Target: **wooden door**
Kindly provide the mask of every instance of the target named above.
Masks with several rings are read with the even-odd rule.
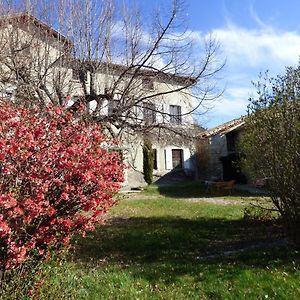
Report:
[[[173,169],[176,168],[183,168],[183,150],[181,149],[172,149],[172,165]]]

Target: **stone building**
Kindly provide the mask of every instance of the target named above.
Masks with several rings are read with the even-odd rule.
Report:
[[[209,160],[208,158],[209,165],[205,175],[207,179],[228,181],[229,180],[234,180],[240,183],[244,183],[246,179],[238,164],[239,154],[237,147],[238,142],[241,134],[245,128],[245,117],[240,117],[242,118],[235,119],[210,129],[201,134],[201,138],[206,142]]]
[[[193,79],[178,75],[163,73],[158,74],[147,70],[139,69],[138,76],[134,76],[134,90],[130,91],[132,96],[137,95],[142,99],[151,99],[137,103],[129,109],[126,116],[121,115],[119,123],[130,115],[130,120],[127,124],[127,129],[120,134],[120,130],[114,121],[114,116],[123,111],[126,104],[122,99],[122,86],[126,86],[127,82],[133,78],[132,73],[135,69],[128,71],[128,66],[117,64],[90,61],[86,63],[86,68],[82,69],[82,65],[78,64],[78,58],[73,56],[73,45],[72,41],[45,23],[26,13],[3,16],[0,20],[0,45],[2,49],[0,53],[0,93],[1,97],[15,101],[23,101],[25,91],[31,100],[42,106],[40,99],[47,99],[48,103],[70,107],[85,94],[82,83],[84,77],[85,89],[90,89],[92,83],[97,95],[104,94],[118,82],[120,89],[112,98],[105,97],[100,101],[90,101],[87,105],[87,110],[95,120],[107,124],[111,121],[112,127],[104,126],[106,131],[115,134],[122,142],[118,150],[122,152],[127,167],[125,171],[126,186],[138,186],[143,184],[143,157],[142,148],[145,137],[142,127],[147,127],[147,138],[151,138],[154,151],[154,174],[156,180],[174,170],[179,170],[188,176],[195,172],[195,164],[192,156],[195,150],[193,138],[189,138],[194,128],[193,118],[191,114],[193,103],[191,88],[187,87],[187,81]],[[89,70],[97,63],[97,71],[93,73]],[[152,94],[159,95],[156,97],[147,96]],[[122,75],[122,83],[119,82]]]

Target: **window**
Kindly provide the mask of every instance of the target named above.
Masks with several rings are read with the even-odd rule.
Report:
[[[72,96],[70,100],[70,98],[67,99],[67,106],[69,107],[73,105],[75,103],[80,103],[80,98],[82,98],[78,95],[74,96]]]
[[[238,133],[236,132],[231,132],[226,134],[227,147],[227,151],[230,152],[236,152],[236,144],[238,137]]]
[[[176,124],[178,125],[182,123],[181,112],[181,106],[177,105],[170,105],[170,123],[172,124]]]
[[[108,115],[112,115],[117,113],[118,108],[119,104],[119,100],[109,100],[108,103]]]
[[[158,169],[157,160],[157,149],[153,149],[153,169],[156,170]]]
[[[142,81],[142,87],[145,89],[150,90],[154,90],[154,82],[152,78],[143,78]]]
[[[81,81],[82,83],[82,81],[86,82],[87,80],[87,72],[83,70],[77,69],[73,69],[72,72],[72,79],[77,81]]]
[[[154,103],[144,103],[143,106],[143,118],[145,123],[148,124],[152,124],[156,122],[156,108]]]
[[[24,67],[26,66],[23,66],[19,67],[16,71],[16,79],[19,80],[23,80],[23,81],[27,80],[27,79],[29,76],[29,72],[28,68]]]

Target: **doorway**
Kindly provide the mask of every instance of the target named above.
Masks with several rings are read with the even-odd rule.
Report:
[[[177,168],[178,169],[182,169],[183,167],[183,150],[181,149],[172,149],[172,167],[173,169]]]

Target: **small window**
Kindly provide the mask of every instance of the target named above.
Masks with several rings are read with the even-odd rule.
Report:
[[[27,68],[24,66],[20,66],[20,67],[16,69],[16,78],[17,80],[21,80],[26,81],[29,75],[29,71],[28,68]]]
[[[180,125],[182,123],[181,106],[177,105],[170,105],[170,123],[173,124]]]
[[[77,81],[86,82],[87,80],[87,72],[83,70],[75,69],[73,69],[72,72],[72,79]]]
[[[231,132],[227,134],[226,135],[227,147],[227,151],[230,152],[236,152],[236,145],[238,138],[238,133],[236,132]]]
[[[112,115],[117,113],[118,108],[119,104],[119,100],[109,100],[108,103],[108,115]]]
[[[142,81],[142,87],[145,89],[150,90],[154,90],[154,82],[152,78],[143,78]]]
[[[145,123],[148,124],[152,124],[156,122],[156,108],[154,103],[144,103],[143,106],[143,118]]]
[[[153,169],[156,170],[158,169],[157,160],[157,149],[153,149]]]

